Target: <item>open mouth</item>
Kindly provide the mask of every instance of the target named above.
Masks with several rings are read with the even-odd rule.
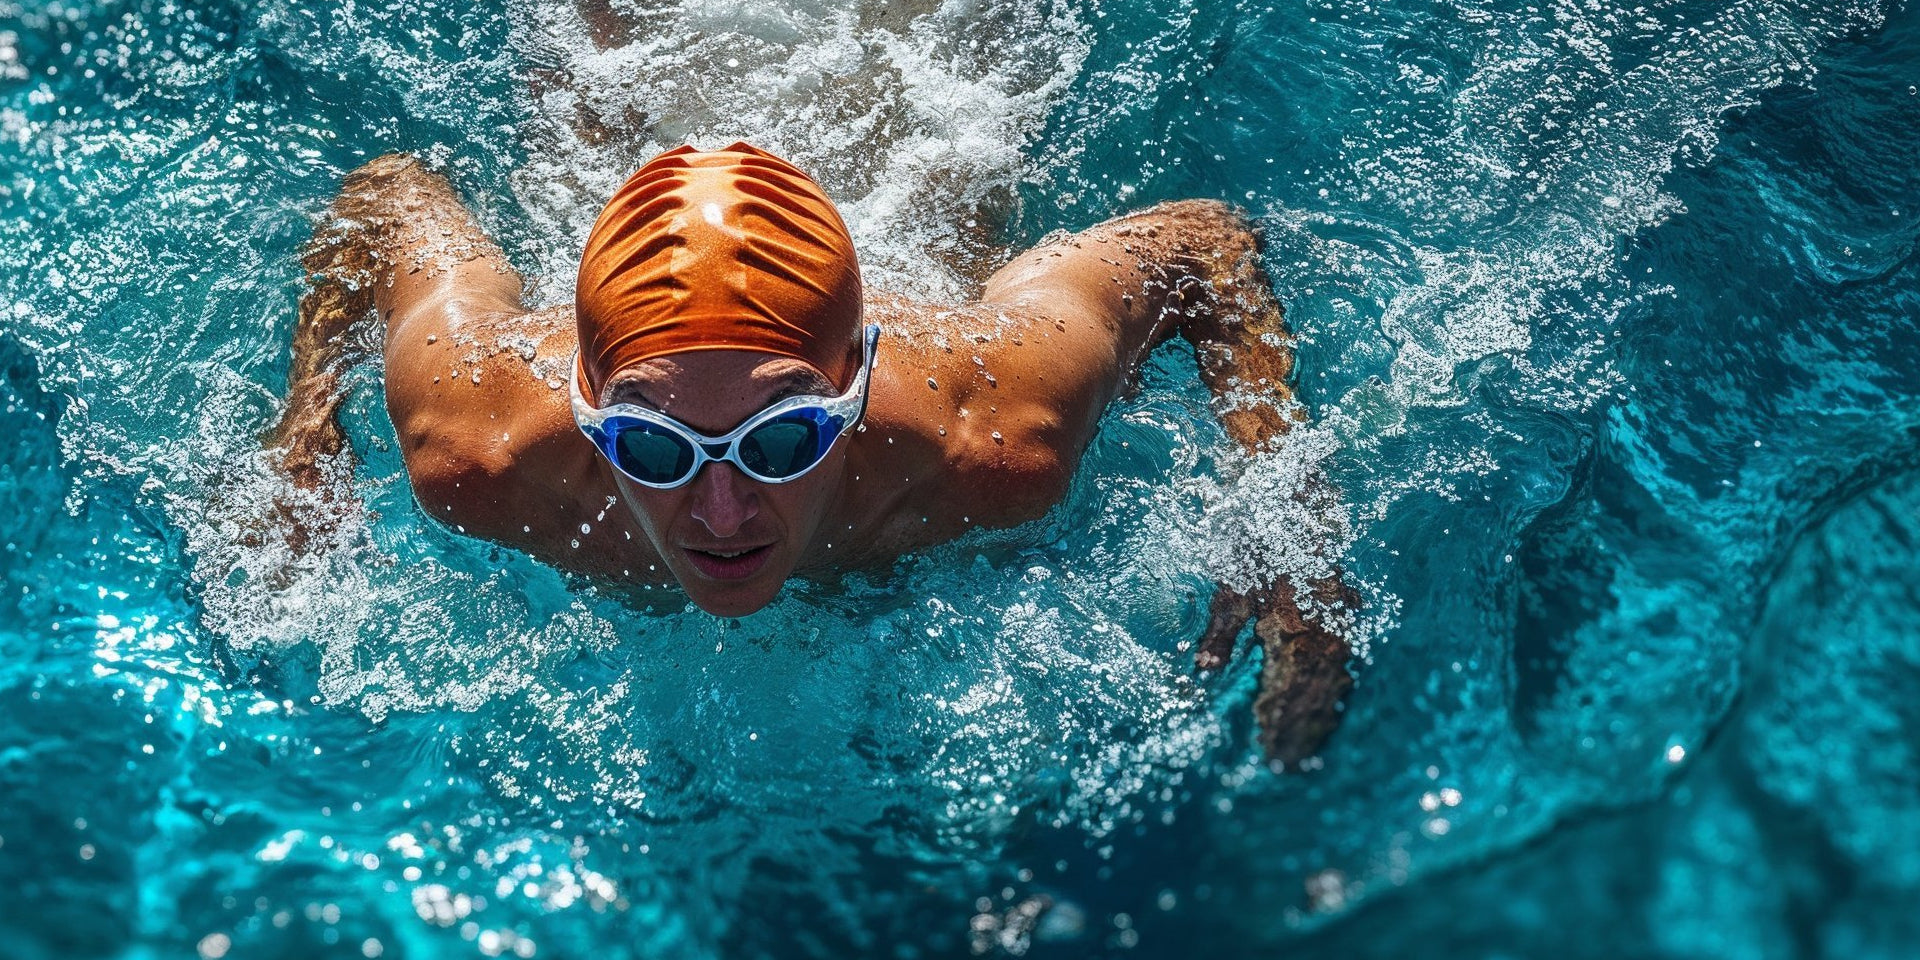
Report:
[[[735,551],[715,551],[685,548],[685,552],[696,569],[707,578],[723,580],[737,580],[750,577],[762,567],[770,555],[772,544]]]

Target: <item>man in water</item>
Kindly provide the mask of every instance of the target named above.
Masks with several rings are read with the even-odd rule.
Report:
[[[558,567],[617,582],[677,582],[696,606],[719,616],[746,616],[771,602],[786,580],[878,566],[978,527],[1009,527],[1042,516],[1063,494],[1105,408],[1155,345],[1178,333],[1196,346],[1202,378],[1224,400],[1223,427],[1249,453],[1258,452],[1292,425],[1287,336],[1250,227],[1235,209],[1213,200],[1169,203],[1042,244],[991,275],[974,303],[938,306],[865,293],[849,233],[822,188],[788,162],[739,142],[718,151],[671,150],[646,163],[610,200],[585,243],[573,305],[527,310],[519,277],[444,179],[404,155],[383,156],[350,173],[304,260],[313,277],[294,338],[289,404],[272,440],[296,483],[319,487],[324,464],[342,452],[340,373],[357,358],[351,327],[372,310],[384,324],[385,396],[416,499],[430,515],[462,532],[525,550]],[[1338,604],[1339,584],[1278,585],[1249,597],[1221,590],[1198,656],[1203,669],[1221,666],[1249,618],[1267,653],[1259,701],[1263,744],[1282,761],[1308,757],[1337,723],[1349,652],[1346,642],[1300,611],[1298,587]]]

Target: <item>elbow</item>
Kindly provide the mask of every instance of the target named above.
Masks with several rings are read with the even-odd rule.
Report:
[[[1209,230],[1246,232],[1253,229],[1245,211],[1236,205],[1221,200],[1206,198],[1194,198],[1164,203],[1153,209],[1169,219]]]
[[[1242,208],[1223,201],[1212,199],[1187,199],[1158,205],[1149,211],[1173,237],[1175,250],[1202,259],[1234,259],[1250,251],[1257,251],[1260,245],[1259,229]]]
[[[348,173],[342,182],[341,195],[346,196],[357,196],[369,190],[378,190],[394,179],[425,172],[419,160],[409,153],[401,152],[391,152],[370,160]]]

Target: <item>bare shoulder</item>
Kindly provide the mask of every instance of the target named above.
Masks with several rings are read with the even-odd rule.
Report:
[[[529,452],[553,446],[560,434],[562,406],[538,380],[541,366],[555,364],[553,347],[543,359],[538,344],[559,334],[556,312],[470,314],[450,306],[431,328],[394,330],[387,346],[386,388],[388,407],[417,496],[435,518],[487,535],[495,532],[487,517],[523,493],[531,478],[521,466]],[[533,343],[533,360],[520,358],[521,343]]]
[[[975,527],[1006,527],[1040,517],[1063,495],[1077,453],[1062,435],[1060,414],[1031,369],[1007,361],[1007,350],[1019,350],[1039,335],[1034,328],[1044,317],[977,304],[949,307],[876,297],[868,302],[868,315],[887,331],[875,371],[866,429],[860,436],[856,487],[874,510],[887,516],[907,547],[941,541]]]
[[[868,315],[887,331],[862,448],[868,472],[886,477],[882,484],[868,487],[874,511],[904,522],[924,542],[944,539],[975,526],[1009,526],[1037,518],[1062,497],[1108,403],[1124,387],[1141,358],[1197,306],[1185,291],[1196,281],[1221,292],[1224,281],[1258,256],[1258,237],[1240,210],[1219,201],[1193,200],[1163,204],[1072,234],[1061,233],[1018,255],[987,280],[979,301],[948,307],[877,296],[868,298]]]
[[[340,321],[373,309],[385,330],[382,346],[386,403],[416,499],[426,513],[459,532],[515,546],[569,570],[620,576],[649,553],[630,542],[639,538],[626,511],[609,509],[618,502],[612,478],[588,443],[574,430],[566,387],[577,334],[570,305],[529,311],[521,301],[521,278],[448,180],[407,155],[391,154],[370,161],[348,174],[303,258],[328,309],[307,311],[295,335],[296,368],[296,380],[321,383],[335,350],[312,349],[346,337],[340,324],[307,323],[307,313]]]
[[[523,313],[467,314],[454,309],[434,333],[420,334],[398,365],[390,358],[387,373],[388,403],[416,498],[424,511],[460,532],[515,546],[568,569],[619,576],[647,542],[634,528],[599,457],[574,427],[565,389],[574,340],[571,308],[558,307]]]

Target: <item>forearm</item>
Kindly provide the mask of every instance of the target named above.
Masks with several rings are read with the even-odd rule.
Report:
[[[348,358],[355,345],[346,331],[378,306],[385,312],[389,307],[393,289],[404,268],[418,269],[418,264],[402,264],[401,252],[420,245],[419,226],[409,223],[410,206],[400,192],[421,181],[445,183],[423,170],[408,156],[390,153],[351,171],[301,256],[311,287],[300,303],[300,318],[293,337],[290,382],[296,393],[302,383],[324,375]]]
[[[1174,298],[1166,311],[1169,323],[1158,330],[1156,342],[1177,332],[1193,345],[1201,379],[1215,398],[1219,417],[1226,434],[1250,454],[1264,450],[1304,417],[1290,390],[1293,362],[1291,337],[1262,261],[1262,248],[1258,231],[1236,207],[1213,201],[1186,201],[1157,208],[1167,210],[1168,255],[1179,273]]]
[[[291,346],[287,401],[279,421],[266,437],[269,446],[281,450],[283,465],[302,487],[317,483],[319,462],[338,453],[343,445],[335,415],[343,397],[338,384],[345,370],[360,357],[351,328],[372,312],[378,272],[374,252],[364,236],[331,211],[301,258],[309,274],[309,287],[300,300]]]

